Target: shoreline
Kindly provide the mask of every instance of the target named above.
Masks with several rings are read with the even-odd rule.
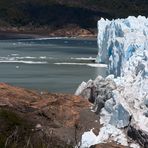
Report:
[[[29,39],[46,38],[52,38],[56,37],[67,38],[84,39],[90,39],[95,40],[97,37],[97,35],[89,32],[87,31],[89,30],[81,29],[80,28],[75,31],[75,29],[71,29],[71,30],[65,28],[65,29],[56,30],[52,31],[46,30],[48,31],[44,30],[29,30],[31,31],[26,30],[10,29],[5,29],[0,28],[0,40],[15,39]]]

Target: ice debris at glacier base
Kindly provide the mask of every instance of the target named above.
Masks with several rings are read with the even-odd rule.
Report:
[[[97,113],[101,112],[100,123],[104,126],[101,128],[98,136],[95,135],[92,130],[88,131],[83,134],[81,144],[81,148],[86,148],[91,146],[92,145],[100,143],[115,141],[123,145],[128,146],[128,143],[126,135],[123,130],[117,129],[119,128],[123,128],[129,125],[130,114],[123,108],[121,104],[117,104],[119,103],[114,101],[112,97],[111,92],[116,89],[116,86],[113,80],[112,81],[113,76],[111,76],[111,75],[104,79],[103,77],[99,76],[93,81],[94,80],[89,80],[87,83],[83,82],[81,83],[76,92],[76,95],[80,95],[87,99],[91,102],[95,104],[94,105],[91,110]],[[122,115],[122,116],[119,115],[123,114]]]
[[[117,128],[124,127],[120,125],[124,125],[125,129],[128,123],[127,131],[128,129],[130,132],[129,136],[137,142],[143,147],[148,146],[148,85],[148,18],[140,16],[137,17],[131,16],[125,19],[118,19],[110,21],[102,18],[98,23],[98,44],[99,50],[98,55],[96,59],[97,62],[108,64],[108,69],[110,74],[114,74],[115,78],[110,78],[116,83],[116,88],[112,90],[112,97],[105,101],[104,107],[101,113],[104,116],[101,116],[101,122],[104,123],[104,129],[111,124]],[[126,115],[122,121],[118,115],[120,114],[117,105],[121,106],[123,107],[123,111]],[[81,91],[78,92],[85,92],[82,90],[86,90],[87,85],[83,83],[80,87]],[[104,142],[103,137],[101,142]],[[86,141],[83,139],[82,137],[82,141]],[[110,121],[112,117],[112,122]],[[114,140],[116,139],[114,136]]]

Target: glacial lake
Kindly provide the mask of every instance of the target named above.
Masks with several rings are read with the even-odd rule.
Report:
[[[95,79],[99,75],[106,76],[106,68],[97,66],[94,62],[96,56],[98,51],[97,44],[97,40],[85,39],[55,38],[41,38],[39,39],[22,39],[4,40],[0,40],[0,82],[4,82],[12,85],[24,87],[33,89],[41,91],[56,92],[74,93],[78,86],[82,81],[87,81],[90,79]]]

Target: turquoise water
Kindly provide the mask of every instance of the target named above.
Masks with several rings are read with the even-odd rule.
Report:
[[[0,82],[8,83],[12,85],[39,90],[42,90],[52,92],[59,92],[74,93],[79,84],[83,81],[86,81],[90,79],[94,79],[99,74],[105,77],[106,73],[106,69],[102,67],[93,67],[94,61],[97,54],[97,45],[96,40],[67,39],[24,39],[6,40],[0,41]]]

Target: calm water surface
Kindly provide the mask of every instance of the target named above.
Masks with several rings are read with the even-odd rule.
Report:
[[[83,81],[86,81],[90,79],[94,79],[98,75],[106,76],[106,69],[99,67],[93,67],[93,61],[97,54],[97,44],[96,40],[69,39],[16,39],[14,40],[6,40],[0,41],[0,82],[5,82],[14,85],[34,89],[38,90],[42,90],[52,92],[63,92],[74,93],[79,84]]]

